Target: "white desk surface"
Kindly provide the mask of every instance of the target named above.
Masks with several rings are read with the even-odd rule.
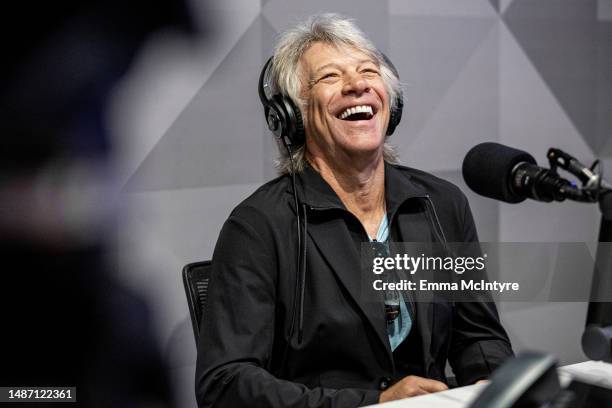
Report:
[[[471,401],[488,385],[484,384],[479,384],[456,388],[442,392],[395,401],[382,404],[371,405],[370,407],[391,408],[428,408],[432,407],[441,408],[460,408],[468,406]],[[600,385],[608,388],[612,388],[612,364],[601,362],[587,361],[581,363],[560,367],[558,371],[561,384],[565,386],[570,382],[572,378],[576,378],[586,382]]]

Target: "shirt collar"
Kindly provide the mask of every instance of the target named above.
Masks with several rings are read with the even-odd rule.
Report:
[[[321,176],[317,171],[308,164],[306,164],[302,172],[296,174],[296,180],[298,187],[298,192],[299,200],[312,209],[339,209],[346,210],[346,208],[332,188]],[[388,214],[394,214],[397,209],[407,200],[411,198],[419,197],[423,198],[427,196],[426,191],[412,180],[411,176],[394,165],[389,164],[385,162],[385,195]]]

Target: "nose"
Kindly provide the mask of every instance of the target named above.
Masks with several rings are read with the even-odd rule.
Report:
[[[370,86],[367,80],[360,74],[355,72],[346,74],[342,90],[342,93],[345,95],[354,94],[358,96],[370,90]]]

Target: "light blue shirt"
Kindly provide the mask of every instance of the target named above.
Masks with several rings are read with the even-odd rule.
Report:
[[[400,290],[399,294],[400,300],[400,314],[391,324],[387,324],[387,329],[391,350],[394,351],[407,337],[410,331],[412,325],[412,321],[405,302],[403,295]],[[387,215],[385,214],[382,219],[378,230],[376,236],[375,240],[385,244],[389,250],[388,237],[389,239],[389,228]]]

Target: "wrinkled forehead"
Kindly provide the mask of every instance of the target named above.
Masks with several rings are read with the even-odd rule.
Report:
[[[311,79],[316,72],[326,67],[339,67],[350,66],[370,62],[379,65],[376,57],[370,53],[353,46],[344,44],[334,44],[319,42],[315,42],[301,55],[299,67],[302,79],[307,80]]]

